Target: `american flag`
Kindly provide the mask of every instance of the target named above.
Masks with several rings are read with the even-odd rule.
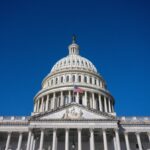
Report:
[[[75,85],[73,91],[75,93],[83,93],[84,91],[84,90]]]

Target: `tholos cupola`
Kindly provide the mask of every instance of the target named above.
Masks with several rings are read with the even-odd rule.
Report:
[[[80,45],[76,44],[76,36],[73,36],[72,39],[72,43],[73,44],[69,45],[69,55],[79,55],[79,46]]]

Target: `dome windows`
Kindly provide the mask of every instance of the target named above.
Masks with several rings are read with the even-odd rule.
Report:
[[[75,82],[75,75],[73,75],[72,78],[72,82]]]
[[[58,84],[58,78],[56,78],[56,82],[54,83]]]
[[[51,80],[51,85],[53,85],[53,80]]]
[[[73,65],[75,65],[75,60],[73,60]]]
[[[90,84],[92,84],[92,77],[90,77]]]
[[[79,74],[78,78],[78,82],[81,82],[81,76]]]
[[[98,77],[90,76],[87,74],[73,74],[69,73],[71,74],[63,74],[59,76],[56,76],[52,78],[49,80],[47,80],[47,82],[43,84],[43,88],[44,88],[57,85],[67,83],[78,83],[87,84],[98,87],[105,88],[106,88],[106,86],[104,82],[100,79]]]
[[[61,83],[63,83],[63,75],[61,78]]]
[[[69,82],[69,76],[66,76],[66,82]]]
[[[84,67],[84,62],[82,60],[81,62]]]
[[[87,78],[88,77],[84,76],[84,82],[87,83]]]
[[[94,83],[96,86],[97,82],[96,78],[95,77]]]

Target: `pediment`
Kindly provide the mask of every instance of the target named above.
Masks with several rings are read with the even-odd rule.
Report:
[[[54,119],[59,120],[90,120],[97,119],[95,120],[100,119],[114,119],[114,117],[106,113],[99,112],[77,104],[72,104],[65,106],[57,110],[52,111],[50,112],[46,112],[46,113],[33,116],[32,119],[45,120],[56,120]]]

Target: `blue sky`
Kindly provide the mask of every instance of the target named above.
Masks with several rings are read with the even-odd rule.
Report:
[[[51,68],[57,60],[67,55],[68,51],[67,47],[71,42],[71,38],[72,34],[76,34],[78,43],[80,46],[80,54],[93,62],[106,81],[109,90],[115,98],[116,102],[115,108],[118,115],[133,116],[150,116],[150,32],[150,2],[143,0],[120,0],[107,0],[103,1],[99,0],[84,1],[78,0],[73,1],[65,0],[64,1],[52,0],[17,0],[7,0],[3,1],[0,1],[0,115],[30,115],[33,109],[33,98],[40,89],[43,78],[49,73]]]

